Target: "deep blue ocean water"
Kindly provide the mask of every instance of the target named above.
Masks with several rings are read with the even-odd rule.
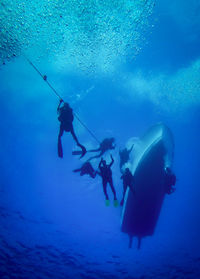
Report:
[[[68,1],[54,2],[46,1],[20,2],[2,0],[0,4],[1,13],[0,50],[1,55],[0,78],[0,125],[1,131],[0,146],[0,279],[22,278],[26,279],[69,278],[85,279],[112,278],[139,279],[152,278],[200,278],[200,240],[199,172],[200,74],[200,1],[120,1],[114,1],[109,4],[105,1]],[[47,78],[64,100],[68,101],[80,118],[100,141],[107,137],[115,137],[117,146],[112,152],[115,162],[112,169],[114,185],[120,201],[123,191],[119,167],[119,151],[131,137],[140,137],[153,125],[159,122],[166,124],[172,131],[175,144],[173,170],[177,177],[176,191],[171,195],[166,195],[154,235],[143,239],[141,249],[136,249],[137,242],[134,238],[132,250],[128,248],[128,236],[120,231],[121,207],[106,206],[100,177],[93,179],[87,176],[81,176],[71,171],[81,166],[88,156],[80,160],[71,153],[77,148],[70,134],[63,135],[64,159],[57,157],[57,138],[59,127],[56,111],[59,100],[24,57],[29,58]],[[99,145],[76,118],[74,128],[81,143],[89,149]],[[99,161],[93,161],[96,169]],[[108,151],[105,158],[110,160]]]

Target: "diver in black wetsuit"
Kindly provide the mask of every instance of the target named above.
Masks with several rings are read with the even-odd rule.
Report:
[[[97,155],[89,158],[88,161],[94,159],[94,158],[98,158],[102,156],[105,152],[111,149],[115,149],[116,144],[115,146],[114,144],[115,140],[115,138],[111,137],[113,138],[107,138],[103,140],[100,144],[99,148],[87,151],[90,152],[101,152]]]
[[[134,144],[133,144],[131,148],[128,150],[129,149],[125,148],[124,149],[119,151],[120,161],[120,169],[122,172],[122,166],[129,161],[129,155],[133,148]]]
[[[90,175],[90,177],[94,178],[96,177],[96,173],[93,168],[90,162],[85,162],[82,166],[81,168],[73,170],[73,172],[80,172],[80,176],[82,176],[86,174]]]
[[[123,206],[125,194],[128,186],[132,192],[135,193],[134,186],[133,188],[134,182],[134,177],[130,171],[129,168],[126,168],[124,173],[121,177],[122,180],[123,178],[123,195],[122,199],[120,203],[121,206]]]
[[[64,132],[64,131],[69,132],[70,132],[72,136],[77,144],[82,150],[82,154],[81,157],[83,157],[84,156],[86,152],[86,148],[82,145],[79,142],[75,134],[72,122],[73,122],[74,117],[73,115],[73,111],[69,105],[68,103],[64,103],[62,107],[61,106],[61,102],[62,104],[63,100],[60,100],[57,110],[57,112],[59,115],[58,119],[61,123],[60,124],[60,129],[58,137],[58,156],[61,158],[63,158],[63,151],[62,147],[61,138]]]
[[[107,165],[105,160],[102,158],[99,164],[100,174],[98,171],[97,173],[102,177],[103,189],[106,199],[106,205],[109,205],[109,198],[107,192],[107,183],[109,183],[114,196],[114,205],[117,206],[118,204],[116,194],[116,192],[113,185],[112,174],[111,167],[114,162],[112,155],[111,156],[111,163]]]

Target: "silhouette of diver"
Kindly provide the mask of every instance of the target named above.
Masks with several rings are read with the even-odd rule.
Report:
[[[88,161],[93,159],[101,157],[106,151],[111,149],[115,149],[116,144],[115,146],[114,144],[115,140],[115,138],[111,137],[113,138],[107,138],[103,140],[100,144],[99,148],[87,151],[90,152],[101,152],[97,155],[89,158]]]
[[[129,155],[133,148],[134,144],[133,144],[131,148],[128,150],[129,149],[125,148],[124,149],[119,151],[120,161],[120,169],[122,169],[122,166],[129,161]]]
[[[142,248],[141,247],[141,244],[142,236],[138,236],[137,239],[138,239],[137,248],[138,249]],[[134,235],[129,235],[129,248],[132,248],[133,236]]]
[[[123,206],[125,194],[127,189],[127,187],[129,187],[131,191],[135,194],[135,191],[133,187],[134,183],[134,177],[130,171],[129,168],[126,168],[124,173],[121,177],[122,180],[123,178],[123,195],[122,199],[120,203],[121,206]]]
[[[99,165],[100,172],[97,171],[96,173],[100,175],[102,178],[103,189],[106,199],[106,205],[109,205],[109,198],[107,192],[107,183],[109,183],[114,196],[114,205],[117,206],[118,204],[116,194],[116,192],[113,185],[112,175],[111,166],[113,165],[114,161],[114,160],[111,154],[111,163],[107,165],[105,160],[102,157]]]
[[[72,108],[70,107],[68,103],[66,103],[61,99],[58,106],[57,111],[57,112],[59,115],[58,119],[61,123],[60,124],[60,129],[58,137],[58,156],[61,158],[63,158],[63,151],[62,147],[61,138],[63,135],[64,131],[69,132],[70,132],[76,143],[82,150],[81,157],[83,157],[84,156],[86,152],[86,148],[82,145],[79,142],[75,134],[72,122],[73,122],[74,119],[73,112]],[[61,106],[62,101],[64,103],[62,107]]]
[[[93,179],[94,178],[96,177],[96,173],[93,168],[90,162],[85,162],[81,167],[81,168],[73,170],[73,172],[80,172],[80,176],[82,176],[86,174],[90,175]]]
[[[175,175],[169,167],[166,167],[165,170],[164,177],[165,187],[165,191],[167,194],[171,194],[175,191],[175,187],[172,186],[175,186],[176,182],[176,177]]]

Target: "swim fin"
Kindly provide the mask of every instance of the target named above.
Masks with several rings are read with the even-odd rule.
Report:
[[[110,205],[110,201],[107,199],[106,198],[105,205],[108,206]]]
[[[82,158],[86,153],[87,152],[85,147],[83,145],[82,148],[82,155],[79,157]]]
[[[117,207],[118,207],[118,200],[114,200],[114,206]]]
[[[86,153],[87,152],[85,147],[82,147],[82,151],[74,151],[73,150],[72,155],[81,155],[80,158],[82,158]]]
[[[61,140],[58,140],[58,156],[61,158],[63,158],[63,152]]]

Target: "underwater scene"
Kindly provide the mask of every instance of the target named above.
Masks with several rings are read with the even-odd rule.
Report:
[[[200,0],[157,1],[153,0],[35,0],[31,1],[1,0],[0,5],[0,151],[0,279],[150,279],[200,278],[200,174],[199,167],[200,147]]]

